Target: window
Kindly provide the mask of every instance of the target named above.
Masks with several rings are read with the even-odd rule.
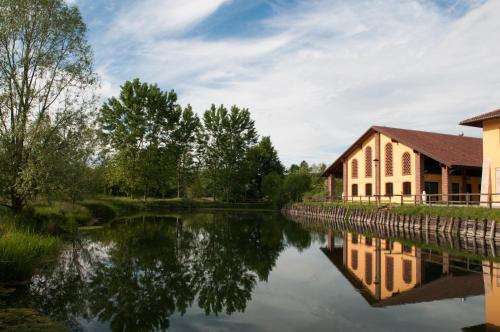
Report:
[[[372,149],[369,145],[365,150],[365,177],[372,177]]]
[[[386,196],[393,196],[393,183],[386,183],[385,186],[385,192]]]
[[[390,240],[385,240],[385,250],[392,251],[393,249],[393,242]]]
[[[372,185],[371,183],[367,183],[366,185],[365,183],[365,192],[366,196],[372,196]]]
[[[373,270],[372,265],[372,254],[370,253],[365,253],[365,280],[368,285],[371,285],[372,283],[372,274]]]
[[[357,159],[353,159],[351,163],[352,171],[351,170],[352,178],[358,178],[358,163]]]
[[[412,281],[412,262],[409,260],[403,260],[403,281],[408,284],[410,284]]]
[[[352,184],[352,196],[358,196],[358,185],[356,184]]]
[[[409,152],[405,152],[402,157],[402,174],[405,175],[411,175],[411,156]]]
[[[392,143],[387,143],[385,146],[385,176],[392,176],[393,174],[393,150]]]
[[[411,182],[403,182],[403,195],[408,196],[412,194],[411,186]]]
[[[408,245],[403,245],[402,248],[404,253],[411,253],[412,251],[412,246]]]
[[[458,194],[460,193],[460,184],[458,183],[452,183],[452,195],[451,200],[456,201],[457,201],[461,198],[460,197]]]
[[[372,238],[370,237],[365,237],[365,245],[368,246],[372,246]]]
[[[393,291],[394,285],[394,261],[393,257],[387,257],[386,259],[385,272],[385,286],[388,291]]]
[[[358,266],[358,254],[357,250],[351,250],[351,265],[352,269],[357,270]]]
[[[352,234],[351,243],[353,244],[357,244],[358,242],[358,235],[356,234]]]

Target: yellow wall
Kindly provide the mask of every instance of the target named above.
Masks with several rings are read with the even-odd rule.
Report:
[[[403,194],[403,182],[411,182],[412,195],[416,194],[415,172],[416,168],[415,162],[416,154],[411,148],[401,143],[395,142],[391,142],[391,138],[381,134],[381,162],[380,160],[381,168],[381,194],[386,196],[386,182],[393,182],[393,194],[398,195]],[[393,176],[385,176],[386,172],[386,166],[385,162],[386,158],[385,151],[385,147],[387,143],[392,143],[393,151]],[[403,175],[402,162],[402,157],[405,152],[410,153],[412,170],[411,175]]]
[[[415,154],[412,149],[401,143],[392,142],[393,148],[393,176],[385,177],[385,145],[392,140],[381,133],[380,146],[380,173],[381,177],[380,184],[381,195],[386,195],[385,188],[386,182],[393,182],[393,195],[401,195],[403,192],[403,182],[411,182],[412,192],[413,196],[415,193]],[[352,196],[352,184],[358,184],[358,196],[366,196],[365,187],[367,183],[372,183],[372,194],[376,195],[376,163],[372,161],[372,176],[367,178],[365,175],[365,151],[366,147],[370,146],[372,150],[372,159],[376,159],[376,144],[375,134],[373,134],[364,141],[360,147],[353,152],[347,157],[348,165],[348,191],[347,196]],[[402,156],[404,152],[409,152],[411,156],[412,165],[412,171],[411,175],[402,175]],[[357,158],[358,164],[358,178],[352,178],[352,160]]]
[[[500,187],[497,186],[497,183],[500,183],[500,179],[496,177],[497,169],[500,169],[500,119],[492,119],[494,120],[483,121],[483,160],[490,160],[490,179],[491,193],[500,193]],[[499,203],[500,203],[500,196],[493,196],[493,201]],[[483,170],[484,172],[488,170]]]

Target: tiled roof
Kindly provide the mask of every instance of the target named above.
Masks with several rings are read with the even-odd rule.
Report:
[[[335,172],[339,172],[342,168],[342,160],[359,147],[365,139],[369,137],[372,133],[378,132],[387,136],[394,140],[403,144],[433,159],[442,164],[450,167],[457,166],[482,167],[482,139],[478,138],[463,136],[429,132],[396,128],[377,126],[373,126],[368,130],[331,165],[323,174],[323,177]]]
[[[460,125],[464,125],[476,127],[482,127],[482,123],[484,120],[488,120],[498,118],[500,118],[500,109],[490,112],[486,113],[467,119],[461,122],[460,121]]]

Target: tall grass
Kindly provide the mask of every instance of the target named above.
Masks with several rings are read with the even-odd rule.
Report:
[[[3,211],[0,215],[0,281],[4,281],[23,280],[29,278],[37,267],[49,258],[57,253],[61,242],[57,237],[48,235],[38,234],[24,226],[11,215]]]

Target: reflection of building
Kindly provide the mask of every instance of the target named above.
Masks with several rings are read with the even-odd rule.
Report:
[[[500,194],[500,110],[489,112],[463,121],[459,124],[482,128],[483,132],[483,155],[482,178],[482,194],[488,194],[482,197],[482,201],[486,203],[489,201],[496,205],[500,206],[500,196],[487,196],[495,193]]]
[[[464,328],[464,331],[500,331],[496,326],[500,326],[500,263],[478,262],[472,262],[465,258],[454,257],[444,253],[440,254],[411,245],[406,245],[396,241],[373,238],[367,236],[350,233],[346,233],[337,238],[330,232],[327,247],[321,249],[329,259],[370,304],[374,307],[382,307],[455,298],[462,298],[485,294],[486,323],[475,327]]]
[[[388,197],[395,195],[404,195],[406,200],[420,200],[421,194],[425,189],[427,194],[442,194],[442,200],[466,200],[453,193],[476,193],[471,199],[479,200],[478,194],[480,190],[482,157],[482,140],[478,138],[385,127],[374,126],[369,129],[356,141],[330,166],[326,169],[323,175],[327,180],[330,199],[335,195],[335,178],[342,179],[344,196],[359,196],[368,197],[374,195],[382,195]],[[431,198],[437,199],[436,195]]]
[[[483,264],[484,292],[485,296],[485,324],[464,328],[463,331],[470,332],[477,332],[481,331],[494,332],[500,332],[500,263],[492,263],[486,260]]]

